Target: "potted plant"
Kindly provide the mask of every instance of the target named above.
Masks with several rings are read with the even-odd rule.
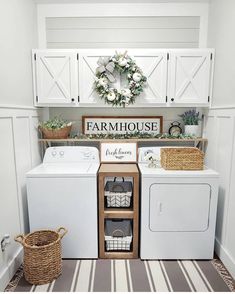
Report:
[[[195,111],[197,110],[191,110],[187,111],[181,115],[179,115],[182,119],[184,123],[185,127],[185,135],[189,135],[199,137],[201,136],[201,132],[199,124],[200,119],[199,114],[200,113]]]
[[[72,126],[72,122],[70,122],[59,117],[54,117],[54,118],[47,120],[49,121],[41,122],[39,124],[39,129],[44,139],[64,139],[68,138],[71,131]]]

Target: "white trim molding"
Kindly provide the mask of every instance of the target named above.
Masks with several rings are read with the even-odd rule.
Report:
[[[176,16],[196,16],[200,17],[199,47],[204,49],[207,45],[207,41],[208,19],[209,3],[134,3],[136,4],[130,3],[81,3],[79,4],[37,4],[38,32],[38,43],[40,49],[47,49],[46,30],[46,18],[49,17],[133,17]]]

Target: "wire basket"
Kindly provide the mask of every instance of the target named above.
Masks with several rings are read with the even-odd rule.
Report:
[[[105,233],[105,237],[106,251],[130,251],[131,249],[132,239],[133,239],[131,226],[130,221],[126,220],[107,220],[106,222]]]
[[[15,241],[20,243],[24,249],[24,275],[26,280],[31,284],[38,285],[50,283],[52,281],[60,275],[62,271],[61,246],[61,240],[67,232],[66,228],[61,227],[56,231],[48,230],[44,230],[36,231],[25,236],[23,235],[19,235],[15,237]],[[60,234],[61,230],[63,232]]]
[[[161,148],[161,165],[164,169],[169,170],[203,170],[204,162],[204,153],[200,150],[197,148]]]
[[[132,182],[128,181],[125,181],[122,177],[122,182],[118,181],[119,182],[116,182],[116,178],[115,176],[114,181],[107,181],[107,182],[105,186],[105,191],[104,195],[106,198],[106,206],[109,207],[125,207],[127,208],[131,206],[132,194]]]

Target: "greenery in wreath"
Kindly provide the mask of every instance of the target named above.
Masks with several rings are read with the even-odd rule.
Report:
[[[127,51],[123,54],[118,54],[116,51],[116,54],[109,58],[104,58],[100,57],[98,61],[99,66],[96,70],[96,79],[94,83],[94,87],[100,98],[105,100],[105,102],[111,105],[116,106],[120,106],[124,107],[134,103],[137,96],[142,92],[145,85],[147,79],[143,74],[141,69],[138,67],[133,59],[127,55]],[[127,86],[124,88],[119,90],[111,86],[116,80],[114,74],[116,73],[120,73],[120,75],[125,74],[127,78]]]

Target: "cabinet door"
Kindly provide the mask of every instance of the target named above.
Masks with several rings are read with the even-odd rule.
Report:
[[[70,50],[41,50],[34,52],[35,66],[35,83],[37,100],[36,103],[37,105],[44,104],[51,105],[62,104],[62,105],[67,104],[75,105],[78,100],[78,78],[77,74],[78,68],[77,55],[76,51]]]
[[[212,60],[211,61],[212,51],[210,50],[200,50],[174,50],[170,51],[169,88],[169,99],[172,106],[175,104],[186,104],[191,105],[204,104],[208,105],[209,103]]]
[[[167,54],[165,51],[155,50],[148,50],[128,50],[128,55],[132,57],[136,62],[136,64],[140,67],[147,78],[147,82],[144,91],[140,96],[136,97],[136,102],[133,107],[147,106],[153,104],[161,104],[165,105],[166,101],[167,77]],[[98,106],[104,106],[104,102],[99,98],[94,89],[94,84],[96,68],[98,67],[97,62],[100,56],[103,57],[110,57],[116,54],[114,50],[85,50],[80,52],[79,57],[79,71],[80,83],[79,87],[80,91],[80,103],[87,106],[97,105]],[[117,77],[117,81],[113,86],[117,88],[121,88],[124,87],[126,81],[125,77]],[[120,50],[117,52],[125,52]]]

